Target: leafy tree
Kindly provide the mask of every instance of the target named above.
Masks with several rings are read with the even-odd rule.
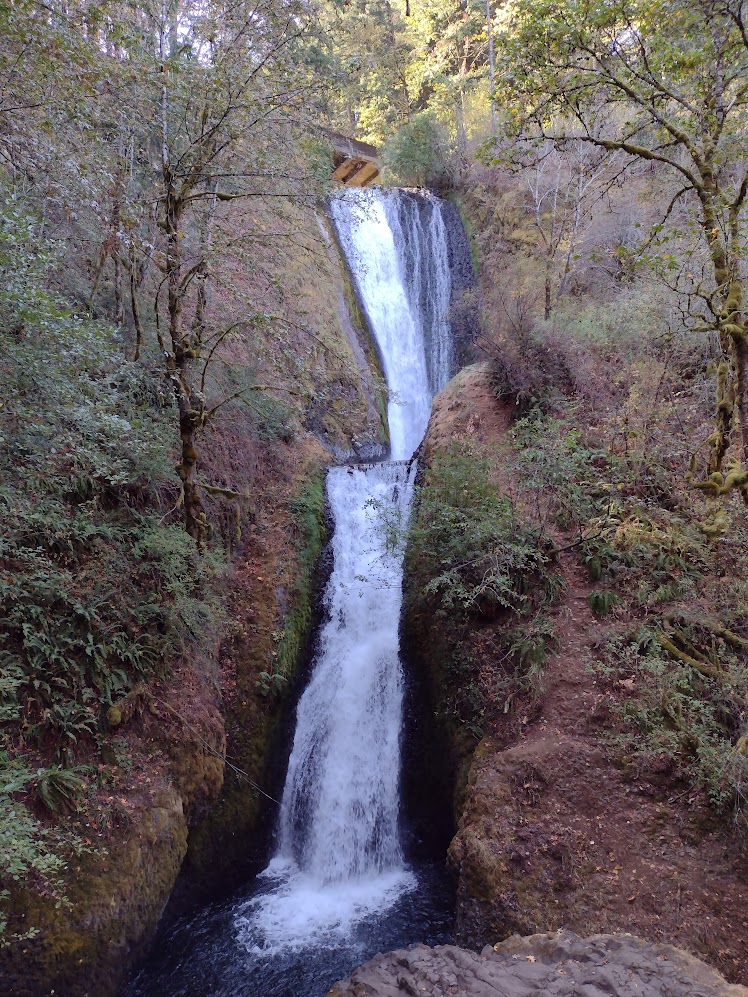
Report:
[[[337,128],[354,130],[361,137],[377,143],[386,141],[416,114],[430,109],[464,152],[467,144],[466,97],[485,83],[489,70],[489,30],[492,20],[493,0],[462,0],[457,4],[443,0],[424,0],[414,4],[384,0],[345,0],[343,13],[327,14],[326,18],[337,65],[339,97],[331,102],[334,122]]]
[[[558,148],[546,142],[532,164],[523,174],[528,197],[528,207],[539,237],[539,247],[544,258],[544,319],[550,319],[554,298],[557,302],[568,288],[573,271],[574,259],[579,247],[582,225],[602,196],[612,171],[610,159],[584,143],[576,142]],[[557,286],[553,292],[554,279]]]
[[[501,90],[509,112],[509,129],[515,136],[547,139],[557,143],[580,142],[626,155],[628,168],[644,161],[655,169],[668,171],[678,183],[663,216],[667,222],[679,202],[685,201],[696,220],[704,253],[680,260],[680,275],[699,329],[718,332],[723,356],[719,367],[716,425],[709,439],[708,478],[699,485],[710,495],[724,494],[736,486],[748,500],[748,471],[724,463],[739,410],[744,454],[748,455],[748,322],[745,312],[744,242],[748,172],[743,157],[748,68],[748,33],[745,4],[736,0],[615,0],[604,3],[593,0],[514,0],[503,9],[500,57]]]
[[[336,70],[334,93],[328,107],[333,123],[342,130],[377,144],[410,117],[417,95],[410,85],[408,74],[413,58],[412,44],[407,35],[406,23],[398,10],[387,0],[355,0],[346,4],[343,13],[330,9],[325,16],[333,50]]]
[[[8,29],[0,40],[0,70],[5,81],[0,151],[6,165],[0,183],[34,200],[45,227],[67,242],[79,242],[90,259],[89,282],[80,266],[64,279],[92,316],[103,311],[122,329],[128,298],[135,334],[135,357],[153,358],[146,338],[154,331],[164,372],[176,400],[181,451],[179,464],[186,529],[204,549],[210,529],[202,500],[207,490],[238,498],[229,488],[217,489],[199,477],[199,436],[215,413],[230,400],[241,398],[251,382],[218,389],[215,374],[231,337],[271,318],[247,302],[244,313],[227,316],[210,307],[211,263],[233,238],[230,205],[247,199],[275,204],[320,193],[319,175],[306,168],[298,150],[325,87],[324,64],[317,41],[316,6],[307,0],[263,0],[258,4],[169,0],[132,6],[115,3],[103,8],[53,2],[50,6],[25,6],[26,23],[8,8],[0,9],[0,25]],[[249,245],[262,225],[241,235]],[[155,323],[144,305],[151,298]]]
[[[293,141],[321,83],[309,80],[303,46],[313,26],[314,9],[304,2],[214,3],[207,5],[175,0],[164,7],[142,7],[146,38],[156,45],[139,44],[134,32],[129,43],[142,67],[142,96],[158,123],[146,136],[152,157],[158,149],[158,172],[151,178],[156,220],[162,234],[156,245],[156,262],[162,276],[156,289],[155,308],[159,343],[178,408],[181,456],[177,469],[182,482],[186,529],[204,549],[210,529],[201,497],[208,485],[198,479],[197,437],[225,400],[206,396],[207,369],[237,324],[217,329],[208,316],[208,288],[214,227],[222,205],[247,198],[286,198],[301,195],[305,178],[294,172]],[[165,298],[165,329],[160,320]]]
[[[491,10],[484,0],[462,0],[458,4],[446,3],[442,0],[425,0],[413,5],[411,34],[413,39],[414,55],[409,71],[411,86],[419,95],[419,107],[429,106],[453,116],[458,144],[463,151],[466,146],[467,140],[464,105],[466,94],[477,87],[485,79],[489,52],[487,29],[487,14]]]
[[[432,111],[423,111],[402,127],[391,139],[384,148],[383,162],[389,174],[398,183],[408,186],[441,186],[447,178],[447,165],[448,145],[443,131]]]

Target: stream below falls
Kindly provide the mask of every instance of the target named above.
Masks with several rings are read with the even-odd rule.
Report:
[[[330,212],[361,303],[375,337],[389,392],[390,461],[330,468],[326,491],[333,525],[331,574],[324,593],[324,618],[307,687],[300,698],[277,830],[274,854],[263,873],[231,896],[161,930],[151,957],[125,991],[127,997],[324,997],[330,985],[376,953],[416,942],[449,942],[454,900],[442,857],[414,859],[404,830],[400,790],[404,684],[398,635],[402,597],[403,539],[413,495],[416,467],[412,457],[426,430],[433,398],[453,373],[453,348],[448,316],[452,292],[449,236],[441,201],[431,195],[397,191],[351,190],[331,199]]]

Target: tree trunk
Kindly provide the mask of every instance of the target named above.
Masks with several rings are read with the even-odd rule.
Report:
[[[115,185],[114,194],[114,203],[112,213],[112,254],[114,270],[115,318],[115,326],[120,330],[124,324],[124,306],[122,272],[122,262],[120,253],[121,245],[120,235],[121,213],[120,199],[121,195],[122,175],[120,174]]]
[[[493,34],[491,4],[491,0],[486,0],[486,10],[488,41],[489,65],[490,104],[491,114],[491,133],[495,138],[498,134],[496,101],[495,68],[495,50]]]
[[[196,470],[198,459],[198,453],[195,447],[196,430],[200,427],[199,414],[192,407],[185,395],[180,396],[180,423],[181,457],[180,463],[177,467],[177,472],[182,482],[185,514],[185,526],[188,534],[194,538],[200,551],[205,551],[210,530],[202,501],[202,492],[196,480]]]
[[[743,461],[748,463],[748,338],[747,340],[748,330],[743,330],[742,334],[733,336],[735,355],[736,379],[736,394],[740,417],[740,425],[743,448]]]
[[[205,338],[205,323],[209,300],[210,264],[209,262],[213,239],[213,224],[217,201],[214,193],[206,205],[200,224],[200,251],[201,261],[195,279],[197,287],[195,313],[192,325],[192,343],[197,349],[201,348]]]
[[[191,382],[197,354],[183,329],[183,308],[184,298],[182,245],[184,216],[191,188],[185,181],[178,187],[172,167],[169,122],[169,88],[167,54],[174,57],[178,44],[176,5],[168,11],[168,24],[163,23],[159,41],[162,61],[161,104],[161,158],[163,189],[163,226],[166,236],[166,262],[164,270],[166,278],[170,348],[166,352],[166,366],[178,406],[181,447],[180,462],[175,468],[182,483],[186,530],[195,540],[200,551],[206,550],[209,528],[202,500],[202,492],[196,477],[198,454],[195,444],[196,435],[203,426],[206,418],[204,401]],[[158,303],[159,287],[156,297],[155,306],[159,343],[163,344]]]
[[[107,236],[104,241],[95,270],[90,293],[87,302],[86,309],[89,314],[93,314],[93,305],[104,269],[109,253],[109,236]]]
[[[137,291],[138,287],[138,265],[135,254],[134,247],[131,251],[128,265],[130,278],[129,282],[130,292],[130,301],[136,336],[134,359],[138,360],[140,357],[144,335],[144,331],[141,317]]]
[[[184,201],[176,195],[168,177],[165,211],[167,242],[167,275],[169,332],[172,348],[167,362],[178,406],[181,444],[181,459],[176,469],[182,483],[184,502],[186,531],[195,539],[200,550],[205,550],[210,532],[202,500],[202,493],[196,478],[198,454],[195,444],[196,435],[204,421],[204,407],[202,402],[195,406],[195,391],[191,381],[195,360],[194,351],[183,333],[183,301],[181,244]]]
[[[115,324],[118,329],[122,328],[124,324],[124,303],[123,292],[122,261],[120,256],[118,252],[113,256],[114,262],[114,282],[115,304]]]

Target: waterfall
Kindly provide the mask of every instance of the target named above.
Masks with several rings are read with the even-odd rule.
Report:
[[[412,491],[413,471],[399,463],[332,469],[328,475],[327,492],[335,527],[333,542],[334,569],[326,590],[328,623],[323,627],[314,675],[299,704],[296,735],[282,804],[280,853],[290,855],[321,882],[341,881],[396,867],[402,862],[398,839],[398,764],[401,688],[397,633],[401,602],[401,550],[385,548],[381,519],[384,509],[399,521],[407,515]]]
[[[389,393],[388,414],[392,460],[409,459],[419,444],[427,426],[432,398],[448,381],[453,363],[448,314],[451,296],[451,286],[447,234],[441,201],[431,195],[400,192],[351,191],[332,200],[331,211],[360,301],[363,306],[376,339]]]
[[[247,905],[237,924],[246,945],[265,952],[280,948],[332,944],[369,913],[384,909],[415,883],[401,852],[399,828],[400,734],[403,690],[398,633],[402,594],[403,533],[412,500],[415,466],[410,461],[426,430],[433,396],[448,381],[453,360],[448,313],[451,291],[447,233],[439,199],[427,194],[354,190],[332,199],[331,214],[361,303],[375,337],[389,393],[388,412],[391,446],[390,462],[333,468],[328,472],[327,493],[333,524],[333,567],[324,597],[327,618],[320,634],[311,679],[298,704],[295,733],[282,800],[277,854],[263,874],[273,888]]]

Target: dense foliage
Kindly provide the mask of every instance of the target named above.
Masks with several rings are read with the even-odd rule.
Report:
[[[108,711],[139,682],[166,671],[174,655],[205,640],[215,611],[205,585],[216,574],[213,562],[200,559],[194,542],[179,525],[164,525],[164,515],[179,493],[169,458],[175,446],[169,430],[170,397],[148,371],[126,360],[114,328],[76,315],[60,295],[47,290],[57,258],[53,247],[40,236],[38,222],[17,202],[8,202],[0,214],[0,374],[4,388],[0,417],[0,501],[4,526],[0,546],[0,720],[7,745],[0,757],[0,827],[8,845],[1,850],[0,877],[23,878],[30,869],[45,882],[60,871],[62,859],[52,845],[67,850],[74,843],[68,834],[45,828],[16,794],[30,791],[46,811],[74,809],[87,784],[74,766],[95,758],[108,741]]]
[[[717,332],[722,352],[714,427],[699,463],[705,476],[698,486],[716,497],[734,488],[744,490],[748,475],[728,454],[733,429],[741,428],[743,449],[748,449],[748,424],[737,414],[748,410],[744,267],[745,219],[748,176],[741,152],[745,137],[746,77],[748,58],[745,5],[738,0],[717,4],[695,0],[680,2],[624,0],[610,4],[551,3],[521,0],[502,9],[501,57],[508,132],[536,149],[541,138],[566,148],[580,145],[619,157],[618,179],[645,163],[660,170],[665,191],[658,219],[648,243],[660,248],[671,269],[668,283],[684,297],[685,323],[705,334]],[[682,237],[680,244],[668,243],[674,233]]]
[[[542,667],[553,640],[553,629],[545,613],[558,596],[562,584],[553,564],[553,548],[539,528],[497,489],[497,463],[495,455],[457,448],[432,460],[419,493],[408,537],[409,614],[414,617],[436,616],[448,636],[449,650],[445,651],[445,688],[456,691],[446,708],[448,713],[478,735],[494,714],[507,709],[520,688],[538,694],[542,686]],[[461,644],[469,632],[483,633],[487,642],[479,662]]]
[[[418,511],[409,537],[414,570],[429,577],[423,593],[432,598],[438,613],[454,616],[491,616],[504,609],[525,614],[535,598],[539,598],[538,582],[547,584],[546,569],[550,555],[542,548],[540,535],[536,528],[521,517],[511,500],[498,492],[491,478],[491,463],[486,459],[477,459],[475,454],[455,452],[435,458],[418,499]]]
[[[748,677],[744,663],[727,642],[697,620],[687,622],[680,639],[708,646],[714,667],[700,670],[682,661],[675,661],[665,652],[655,629],[640,626],[609,640],[592,666],[611,693],[609,703],[612,715],[610,739],[622,764],[646,773],[652,779],[666,784],[679,781],[689,789],[703,790],[716,813],[729,819],[745,818],[748,753],[743,735]],[[624,687],[633,693],[621,701],[614,693]]]

